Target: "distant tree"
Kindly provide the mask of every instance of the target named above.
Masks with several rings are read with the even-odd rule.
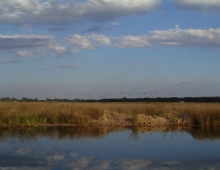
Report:
[[[17,101],[17,99],[15,98],[11,98],[11,101]]]
[[[20,100],[23,102],[27,102],[28,100],[28,98],[24,97]]]
[[[1,101],[7,102],[11,101],[11,98],[9,97],[4,97],[6,98],[2,98]]]

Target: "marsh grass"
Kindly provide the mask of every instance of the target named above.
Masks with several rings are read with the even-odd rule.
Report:
[[[220,125],[220,103],[77,103],[41,102],[32,103],[18,102],[0,102],[0,125],[25,125],[29,126],[34,125],[66,125],[64,124],[73,125],[82,125],[113,124],[148,124],[149,121],[152,126],[152,118],[157,125],[161,123],[156,121],[162,118],[166,120],[167,124],[180,125],[180,124],[190,126],[213,126]],[[139,120],[145,118],[146,122]]]

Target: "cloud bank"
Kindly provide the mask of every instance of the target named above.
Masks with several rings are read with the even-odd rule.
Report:
[[[103,22],[121,17],[133,15],[147,15],[149,11],[155,10],[161,3],[161,0],[125,0],[121,1],[115,0],[98,0],[76,1],[68,1],[70,2],[60,0],[58,1],[27,0],[12,0],[8,1],[4,0],[0,0],[0,25],[16,25],[31,24],[38,25],[59,25],[75,23],[79,21],[82,22],[82,21]]]
[[[118,48],[152,48],[157,45],[170,46],[181,46],[214,47],[220,47],[220,28],[215,29],[211,28],[207,29],[182,29],[176,24],[176,28],[172,29],[162,30],[153,30],[149,32],[149,35],[145,35],[133,36],[132,35],[116,37],[108,36],[101,34],[92,34],[86,35],[74,34],[61,40],[59,40],[51,36],[29,35],[0,35],[0,51],[9,52],[16,56],[23,57],[30,57],[35,56],[40,54],[34,50],[40,49],[46,52],[59,55],[70,54],[70,48],[74,49],[71,53],[75,53],[81,50],[94,50],[100,47],[105,46],[112,46]]]
[[[210,46],[214,47],[216,46],[220,46],[220,29],[211,29],[213,28],[207,29],[203,29],[205,30],[199,29],[180,29],[177,25],[175,29],[161,30],[154,30],[150,32],[149,40],[150,42],[162,45],[167,45],[172,46],[170,45],[190,46],[205,46],[209,47]]]
[[[144,35],[134,36],[130,35],[126,36],[115,37],[96,34],[88,35],[80,35],[76,34],[66,39],[67,42],[81,49],[87,49],[93,50],[101,46],[110,46],[110,45],[121,48],[142,48],[149,47],[151,48],[156,45],[173,46],[181,46],[214,47],[220,47],[220,29],[215,29],[211,28],[207,29],[181,29],[177,24],[176,27],[177,28],[165,30],[154,30],[149,32],[149,35]]]
[[[67,53],[68,51],[66,47],[59,44],[58,40],[57,40],[52,36],[28,35],[0,35],[0,53],[1,51],[13,53],[15,55],[21,57],[28,57],[36,55],[37,53],[34,52],[34,50],[39,49],[47,51],[52,51],[52,52],[61,54],[63,53]],[[32,50],[30,51],[27,50]]]
[[[47,1],[41,0],[0,0],[0,25],[10,25],[14,26],[33,25],[54,25],[59,26],[68,25],[85,22],[102,23],[108,21],[113,21],[118,18],[131,16],[134,15],[148,15],[148,13],[159,8],[163,1],[161,0],[106,0],[87,0],[83,1],[71,0],[70,1],[60,0],[53,1],[51,0]],[[220,0],[169,0],[179,9],[191,11],[198,11],[204,13],[220,13]]]

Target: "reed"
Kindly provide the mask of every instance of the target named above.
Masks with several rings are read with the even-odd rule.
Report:
[[[75,125],[80,126],[89,125],[129,125],[133,124],[148,125],[155,125],[166,124],[190,126],[213,126],[220,125],[220,103],[77,103],[75,102],[71,103],[49,102],[33,102],[29,103],[23,102],[0,102],[0,125],[19,125],[23,126],[42,125]]]

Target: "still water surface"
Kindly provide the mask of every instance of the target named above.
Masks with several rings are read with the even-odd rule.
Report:
[[[219,128],[215,129],[210,129],[192,128],[185,130],[162,129],[158,130],[153,130],[146,127],[129,127],[125,128],[107,127],[98,128],[84,127],[47,127],[25,128],[5,128],[0,128],[0,169],[27,169],[32,170],[55,169],[66,169],[111,170],[148,170],[193,169],[197,169],[201,170],[206,169],[211,170],[220,169],[220,133]]]

